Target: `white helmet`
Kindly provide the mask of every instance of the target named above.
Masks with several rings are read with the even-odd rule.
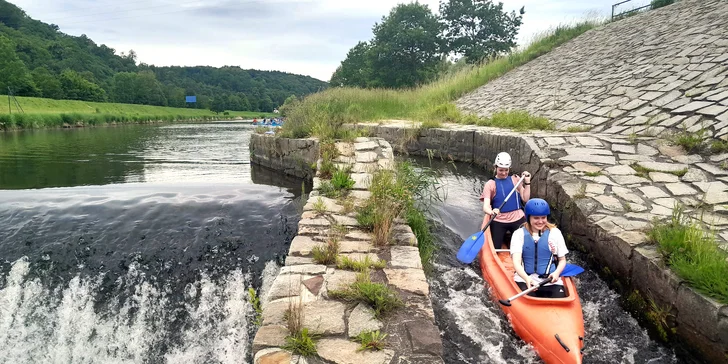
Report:
[[[503,168],[510,168],[512,163],[511,157],[508,153],[504,152],[500,152],[496,157],[494,163],[496,167]]]

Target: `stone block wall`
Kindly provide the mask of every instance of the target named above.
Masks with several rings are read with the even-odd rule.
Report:
[[[596,28],[481,87],[456,102],[461,110],[483,116],[488,116],[500,110],[524,110],[553,120],[561,131],[573,126],[596,132],[635,134],[648,136],[667,135],[684,130],[693,133],[700,131],[707,137],[728,139],[728,31],[728,2],[721,0],[682,0],[671,5],[643,13]]]
[[[322,182],[319,178],[314,178],[314,189],[310,194],[299,222],[298,233],[291,243],[285,264],[262,300],[262,324],[253,341],[254,363],[369,363],[373,364],[406,363],[442,364],[442,344],[429,297],[429,287],[421,263],[415,235],[403,221],[396,220],[393,229],[391,246],[373,246],[373,236],[359,227],[355,212],[370,195],[369,188],[373,173],[380,169],[391,169],[393,165],[393,150],[385,140],[374,138],[358,138],[355,143],[335,143],[341,155],[334,161],[339,168],[351,168],[355,185],[349,195],[353,200],[354,208],[348,211],[342,201],[324,197],[319,194]],[[373,280],[386,283],[403,299],[404,307],[383,318],[376,318],[372,309],[364,303],[349,303],[330,297],[329,292],[346,287],[355,281],[357,273],[336,267],[316,264],[311,253],[315,246],[323,246],[334,235],[339,236],[339,255],[356,260],[370,259],[374,261],[381,259],[387,262],[385,269],[372,272]],[[296,305],[302,306],[304,328],[322,336],[316,345],[319,358],[301,358],[282,348],[288,334],[286,311]],[[306,153],[319,147],[310,147],[307,141],[276,141],[266,136],[252,136],[257,139],[256,155],[280,156],[280,152],[263,149],[289,145],[301,146],[288,149],[287,160],[296,160],[295,151]],[[360,333],[375,330],[387,334],[387,347],[380,351],[358,351],[359,345],[351,340]],[[271,164],[273,168],[284,168],[284,163]]]
[[[257,164],[271,169],[280,171],[286,174],[302,178],[310,179],[314,177],[316,164],[319,156],[319,146],[317,140],[313,138],[305,139],[298,139],[278,138],[273,135],[263,134],[252,134],[250,142],[250,157],[251,163]]]
[[[728,251],[728,172],[716,167],[712,160],[698,155],[689,155],[659,139],[646,137],[633,140],[624,135],[544,132],[517,133],[499,129],[472,126],[452,125],[434,129],[419,129],[411,123],[394,122],[378,124],[364,124],[374,135],[387,139],[398,151],[419,155],[431,155],[455,161],[474,162],[490,169],[497,152],[506,151],[512,155],[514,172],[529,170],[532,174],[532,196],[546,199],[552,206],[552,215],[560,227],[585,251],[628,288],[635,289],[671,314],[668,320],[676,330],[679,338],[710,362],[721,363],[728,360],[728,305],[721,304],[691,288],[664,265],[662,258],[656,247],[648,242],[645,233],[653,217],[668,218],[672,213],[673,205],[678,202],[684,204],[688,215],[700,216],[718,230],[719,244]],[[473,140],[471,152],[461,148],[457,158],[452,152],[448,131],[462,140]],[[414,149],[412,145],[427,145],[432,151]],[[416,144],[411,135],[416,135],[428,141]],[[637,173],[640,168],[648,168],[648,172]],[[692,213],[701,208],[700,214]],[[438,141],[444,146],[438,149]]]

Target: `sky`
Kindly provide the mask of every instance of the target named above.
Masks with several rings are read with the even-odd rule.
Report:
[[[58,24],[62,32],[76,36],[85,34],[98,44],[105,44],[120,53],[132,49],[137,53],[139,62],[161,66],[239,66],[245,69],[274,70],[307,75],[327,82],[348,51],[358,42],[372,39],[372,26],[398,4],[411,2],[407,0],[62,0],[9,0],[25,11],[32,18],[48,23]],[[528,43],[534,36],[560,24],[573,22],[596,15],[607,16],[611,13],[611,6],[619,0],[502,0],[505,10],[517,10],[525,5],[525,16],[517,39],[519,44]],[[439,7],[439,0],[419,0],[436,13]],[[649,0],[635,0],[634,3],[643,3]]]

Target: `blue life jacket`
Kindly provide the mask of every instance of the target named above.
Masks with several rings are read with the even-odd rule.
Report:
[[[536,243],[531,235],[525,227],[523,227],[524,239],[522,258],[525,272],[530,275],[531,274],[536,273],[540,275],[548,275],[556,270],[556,263],[552,263],[547,273],[547,268],[552,259],[552,254],[548,245],[549,230],[547,230],[542,234],[537,243]]]
[[[510,192],[515,188],[511,177],[509,176],[504,179],[494,179],[496,185],[495,194],[493,198],[492,208],[498,208],[504,201]],[[500,210],[502,212],[509,212],[517,210],[521,208],[521,197],[519,193],[515,192]]]

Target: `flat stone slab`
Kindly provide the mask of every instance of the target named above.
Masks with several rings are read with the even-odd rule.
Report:
[[[302,282],[303,285],[308,289],[310,293],[316,296],[318,295],[323,285],[324,281],[324,280],[323,276],[319,275],[312,278],[307,279]]]
[[[650,179],[654,182],[661,183],[674,183],[679,182],[679,177],[675,175],[661,172],[650,172],[649,175]]]
[[[337,204],[337,201],[323,196],[319,196],[315,197],[309,198],[305,206],[304,207],[304,211],[310,211],[314,210],[314,204],[318,203],[319,199],[324,204],[326,212],[339,213],[343,210],[343,206]]]
[[[339,241],[339,253],[367,253],[372,252],[378,250],[370,243],[366,241]]]
[[[634,169],[627,165],[617,165],[615,166],[609,167],[605,169],[605,173],[606,172],[612,175],[633,175],[637,173]]]
[[[346,233],[345,238],[348,239],[353,240],[372,241],[373,239],[373,235],[369,233],[363,231],[357,230],[351,230]]]
[[[268,349],[264,349],[257,352],[254,359],[254,364],[291,364],[292,356],[291,352],[277,348],[270,348]]]
[[[299,295],[301,291],[301,282],[306,279],[300,274],[289,274],[285,275],[278,275],[269,289],[267,297],[267,301],[272,301],[277,299]]]
[[[268,326],[263,326],[259,328],[253,341],[253,351],[255,352],[265,348],[274,347],[283,347],[286,343],[285,338],[289,333],[288,329],[284,326],[280,325],[270,325]]]
[[[371,192],[370,191],[358,190],[353,190],[349,192],[349,196],[359,200],[366,200],[371,196]],[[368,182],[366,183],[371,183],[369,182]]]
[[[311,219],[303,219],[299,220],[299,226],[325,227],[330,226],[331,224],[327,219],[323,218],[313,218]]]
[[[586,193],[591,194],[600,195],[604,194],[606,186],[601,184],[589,183],[586,186]]]
[[[600,171],[603,169],[600,167],[594,166],[590,164],[582,162],[572,163],[572,167],[577,170],[582,172],[589,173],[595,173]]]
[[[286,257],[285,261],[285,265],[288,266],[300,265],[315,264],[314,259],[309,257],[305,257],[293,256],[290,255]]]
[[[266,303],[263,306],[262,321],[263,325],[280,325],[285,326],[287,323],[285,319],[285,314],[291,305],[291,303],[297,303],[298,299],[294,297],[280,299]]]
[[[687,182],[703,182],[708,180],[708,179],[706,175],[703,171],[696,168],[688,168],[688,170],[686,174],[682,177],[680,177],[680,180]]]
[[[652,182],[645,178],[633,175],[627,175],[623,176],[613,176],[613,179],[618,185],[622,185],[641,184],[649,183]]]
[[[368,257],[371,262],[375,262],[379,261],[377,254],[373,253],[341,253],[340,256],[344,256],[352,260],[362,262],[366,260]]]
[[[354,188],[355,189],[367,190],[370,187],[372,178],[372,174],[368,173],[352,173],[351,178],[355,181]]]
[[[691,187],[687,184],[683,183],[669,183],[664,185],[674,196],[678,196],[691,195],[697,194],[697,191]]]
[[[371,150],[375,149],[379,147],[379,143],[375,141],[366,141],[368,142],[355,143],[353,148],[357,151]]]
[[[346,309],[346,305],[342,302],[329,300],[318,300],[318,301],[306,304],[303,310],[303,326],[313,332],[325,335],[336,335],[345,333],[345,325],[344,318]]]
[[[351,172],[356,173],[372,173],[378,170],[379,168],[379,164],[377,163],[357,163],[352,167]]]
[[[348,321],[348,336],[351,338],[358,336],[360,333],[380,330],[383,326],[382,322],[378,320],[374,317],[374,311],[365,304],[363,303],[359,303],[350,314]]]
[[[616,186],[612,187],[612,191],[617,197],[635,204],[641,204],[645,201],[637,195],[633,193],[633,190]]]
[[[706,163],[697,163],[696,165],[700,168],[709,173],[710,173],[715,176],[723,176],[728,175],[728,170],[725,170],[718,167],[714,165]]]
[[[321,244],[321,243],[315,241],[309,237],[300,235],[297,235],[292,241],[289,250],[289,255],[293,255],[306,256],[310,255],[312,250],[314,246]]]
[[[653,203],[666,208],[673,209],[676,203],[677,203],[677,199],[669,197],[667,198],[660,198],[652,200]]]
[[[322,339],[316,344],[318,354],[322,359],[339,364],[389,364],[394,356],[394,351],[390,349],[386,349],[379,351],[357,351],[359,344],[345,339]]]
[[[357,152],[356,155],[356,162],[359,163],[369,163],[376,162],[378,158],[378,154],[374,152]]]
[[[613,144],[611,149],[615,152],[622,153],[631,154],[635,154],[636,152],[636,148],[634,145],[614,144]]]
[[[389,282],[389,283],[399,289],[413,293],[427,296],[429,293],[429,286],[426,280],[423,270],[419,269],[386,269],[383,270]]]
[[[393,246],[390,251],[391,255],[390,263],[391,267],[400,268],[422,268],[420,255],[419,254],[419,250],[417,247],[403,246]]]
[[[338,290],[345,289],[354,282],[355,282],[357,273],[339,269],[337,269],[332,272],[326,274],[325,278],[327,291]]]
[[[280,269],[279,275],[292,274],[317,275],[324,274],[327,268],[325,265],[312,264],[308,265],[301,265],[285,266]]]
[[[610,211],[617,212],[623,212],[624,208],[621,203],[617,198],[611,196],[603,195],[600,195],[593,198],[598,201],[604,208]]]
[[[416,320],[404,323],[407,331],[407,335],[411,343],[414,353],[427,354],[438,356],[442,356],[442,340],[438,329],[433,323],[420,320]]]
[[[599,164],[605,164],[612,165],[616,164],[616,160],[614,156],[597,155],[581,154],[576,155],[568,155],[559,159],[563,161],[583,162],[587,162]]]
[[[688,165],[684,164],[676,163],[649,162],[642,161],[638,161],[637,164],[641,167],[660,172],[678,172],[683,171],[688,169]]]

